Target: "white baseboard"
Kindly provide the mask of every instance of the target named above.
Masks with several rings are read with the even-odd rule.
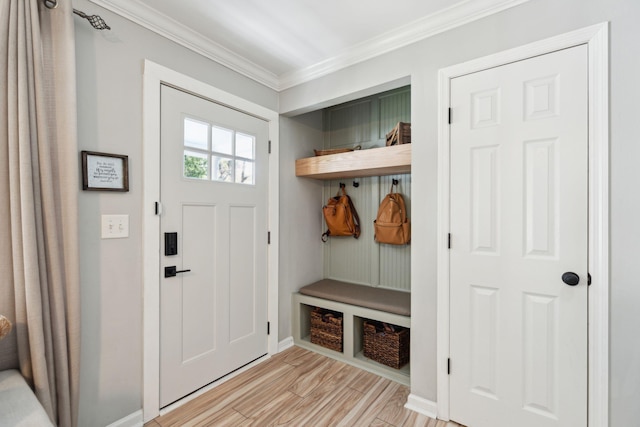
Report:
[[[279,342],[278,347],[278,353],[283,351],[293,346],[294,345],[294,341],[292,336],[290,336]]]
[[[127,416],[108,425],[107,427],[143,427],[143,412],[144,411],[140,410]]]
[[[409,394],[405,408],[409,409],[429,417],[436,419],[437,417],[437,403],[420,397],[413,394]]]

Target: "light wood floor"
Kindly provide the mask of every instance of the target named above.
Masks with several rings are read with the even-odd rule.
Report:
[[[297,347],[292,347],[222,384],[167,414],[147,423],[144,427],[195,426],[319,426],[432,427],[461,427],[455,423],[435,420],[404,408],[409,391],[407,387],[343,363]]]

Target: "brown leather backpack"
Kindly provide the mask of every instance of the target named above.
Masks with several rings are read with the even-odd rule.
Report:
[[[359,217],[355,208],[350,198],[346,193],[344,184],[341,184],[341,195],[339,190],[337,195],[329,199],[327,203],[323,208],[323,214],[328,228],[326,232],[322,234],[322,241],[326,242],[329,236],[352,236],[357,239],[360,235]]]
[[[386,195],[380,204],[376,220],[374,220],[374,238],[378,243],[382,243],[398,245],[409,244],[411,236],[411,225],[407,215],[406,207],[403,197],[400,193],[393,193],[393,186],[398,184],[395,180],[391,187],[390,193]]]

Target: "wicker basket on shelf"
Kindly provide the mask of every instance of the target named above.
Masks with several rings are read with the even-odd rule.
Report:
[[[320,150],[314,149],[315,156],[320,156],[334,154],[349,152],[362,149],[360,145],[357,146],[353,148],[342,148],[328,149],[324,149]]]
[[[364,356],[379,363],[398,369],[409,362],[410,346],[410,329],[366,319],[363,324],[364,334]]]
[[[329,349],[340,352],[343,352],[343,322],[342,313],[319,308],[315,308],[311,313],[311,342]]]
[[[388,146],[404,144],[411,143],[411,123],[398,122],[394,128],[386,135],[386,145]]]

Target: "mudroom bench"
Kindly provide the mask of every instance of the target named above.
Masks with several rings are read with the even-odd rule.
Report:
[[[410,362],[398,369],[393,368],[364,357],[363,326],[364,322],[370,320],[410,329],[410,293],[396,290],[360,285],[329,279],[325,279],[301,288],[292,298],[293,338],[296,345],[361,368],[406,385],[410,383]],[[317,308],[341,313],[343,333],[342,351],[336,351],[311,342],[311,314]]]

